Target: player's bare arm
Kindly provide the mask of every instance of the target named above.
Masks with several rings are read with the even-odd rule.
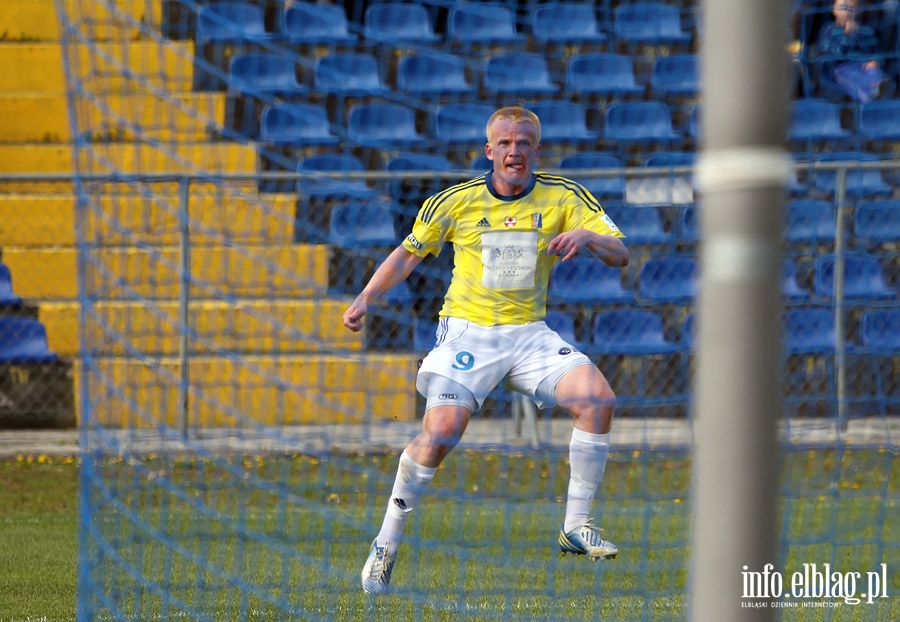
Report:
[[[562,261],[566,261],[574,257],[581,251],[586,251],[599,259],[609,266],[619,268],[627,266],[630,256],[628,249],[619,237],[607,235],[602,235],[586,229],[578,229],[570,231],[565,231],[554,238],[548,245],[548,253],[552,255],[559,255]]]
[[[358,332],[363,326],[363,318],[367,312],[368,305],[376,300],[386,292],[406,279],[423,258],[412,253],[400,246],[395,249],[381,265],[361,292],[346,310],[343,316],[343,323],[345,327],[354,332]]]

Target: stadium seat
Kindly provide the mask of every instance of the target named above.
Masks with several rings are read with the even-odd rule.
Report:
[[[692,105],[688,114],[687,133],[688,136],[698,143],[702,140],[701,106],[699,105]]]
[[[294,2],[285,7],[280,22],[280,30],[282,37],[287,43],[299,45],[318,45],[346,46],[355,44],[358,39],[356,35],[350,32],[348,20],[344,8],[341,4],[321,4],[305,2]]]
[[[644,94],[645,88],[637,83],[635,75],[634,62],[631,56],[611,53],[594,53],[592,54],[579,54],[570,56],[566,68],[565,86],[567,93],[580,96],[635,96]]]
[[[686,44],[691,41],[692,35],[682,29],[679,7],[669,4],[653,2],[633,2],[626,4],[620,4],[613,10],[613,29],[615,38],[629,44],[667,45],[676,44]]]
[[[469,82],[466,76],[465,60],[459,56],[434,52],[422,52],[406,56],[399,60],[397,82],[398,90],[421,97],[430,97],[444,95],[476,95],[477,87]]]
[[[884,180],[882,173],[879,169],[864,169],[850,165],[847,170],[846,181],[846,192],[849,197],[858,198],[864,197],[889,196],[893,193],[893,187]],[[858,151],[843,151],[822,154],[816,159],[820,162],[858,162],[862,163],[878,161],[882,158],[877,154]],[[837,172],[833,170],[816,170],[811,173],[813,178],[812,185],[818,191],[833,195],[837,193]]]
[[[851,138],[852,134],[841,126],[840,110],[837,104],[825,100],[808,98],[793,101],[791,107],[791,119],[788,136],[791,141],[802,142],[842,141]]]
[[[695,185],[692,168],[696,160],[696,152],[683,152],[666,151],[650,154],[644,158],[642,165],[649,168],[664,169],[651,176],[636,176],[629,181],[626,188],[626,200],[631,203],[684,205],[693,203],[695,199],[694,189]],[[688,168],[686,172],[676,172],[674,168]]]
[[[698,291],[699,281],[699,268],[696,260],[691,257],[674,256],[654,257],[647,260],[641,268],[639,274],[638,297],[644,300],[660,303],[689,303],[695,299]]]
[[[689,352],[693,352],[696,348],[697,334],[697,322],[695,312],[691,312],[686,315],[682,324],[681,341],[683,348]]]
[[[623,163],[620,157],[614,153],[606,152],[580,152],[580,153],[564,156],[559,162],[559,169],[595,169],[602,168],[619,169],[623,168]],[[626,184],[625,173],[621,172],[615,175],[591,177],[578,177],[572,178],[585,186],[597,199],[612,198],[620,200],[624,198]]]
[[[482,77],[482,83],[485,90],[494,95],[552,95],[558,91],[559,87],[551,82],[548,64],[544,56],[530,53],[519,53],[517,54],[503,54],[491,57],[485,62]]]
[[[900,100],[877,100],[860,106],[858,134],[863,138],[872,141],[900,141]]]
[[[782,278],[781,295],[785,300],[792,301],[804,300],[809,298],[809,292],[801,287],[797,280],[797,267],[795,261],[787,259],[782,262]]]
[[[659,312],[643,309],[624,309],[598,312],[593,316],[590,352],[598,354],[644,355],[674,353],[679,350],[678,344],[667,339],[664,330],[663,318]]]
[[[700,241],[701,232],[697,206],[693,204],[683,205],[680,214],[680,222],[678,236],[679,241],[690,244],[694,244]]]
[[[787,243],[807,244],[834,243],[836,230],[836,214],[834,205],[830,202],[822,200],[806,199],[799,199],[788,202],[785,211],[785,221],[784,238]]]
[[[357,145],[390,150],[426,146],[426,140],[416,129],[415,111],[403,105],[394,103],[370,103],[368,104],[356,104],[350,109],[347,130],[348,139]]]
[[[369,5],[366,9],[364,16],[364,35],[367,40],[392,44],[414,43],[427,44],[436,42],[441,38],[436,33],[427,7],[420,4],[397,2],[383,2]]]
[[[616,207],[609,206],[606,210],[612,219],[625,235],[627,244],[632,245],[655,245],[672,243],[675,239],[673,234],[665,230],[660,212],[654,205],[620,205]]]
[[[860,342],[865,351],[874,355],[873,368],[875,379],[875,390],[881,414],[895,413],[900,400],[900,382],[895,370],[895,361],[900,352],[900,309],[895,308],[865,310],[860,317]]]
[[[234,55],[230,62],[229,76],[230,85],[233,89],[250,96],[261,97],[280,95],[285,96],[304,94],[308,89],[297,80],[295,61],[288,57],[268,52],[249,52]]]
[[[607,36],[600,28],[595,7],[591,4],[577,4],[558,2],[539,5],[531,11],[531,29],[533,40],[543,44],[574,44],[601,43],[607,41]]]
[[[876,300],[897,300],[898,292],[889,286],[885,280],[882,268],[877,257],[863,254],[846,254],[844,260],[843,299],[847,301],[860,302]],[[835,297],[835,265],[837,257],[831,254],[818,256],[814,268],[814,290],[817,295],[829,298]]]
[[[620,102],[609,105],[606,110],[603,132],[603,138],[613,143],[653,143],[668,144],[680,140],[681,135],[672,129],[672,119],[670,110],[664,103],[658,102],[645,101],[641,102]]]
[[[12,277],[10,269],[6,264],[0,263],[0,306],[17,306],[22,304],[22,298],[15,293],[12,283]]]
[[[530,105],[529,109],[537,115],[540,120],[541,128],[541,143],[574,143],[588,141],[596,141],[598,134],[588,129],[586,122],[586,112],[584,107],[580,104],[567,101],[553,101],[549,102],[537,102]]]
[[[694,97],[700,92],[700,83],[699,60],[697,54],[675,54],[668,56],[661,56],[657,58],[654,64],[651,80],[651,90],[658,97]]]
[[[487,156],[482,154],[475,158],[472,162],[470,166],[471,169],[480,172],[491,170],[493,167],[493,162],[487,158]]]
[[[314,104],[294,103],[279,103],[272,105],[266,105],[262,111],[260,139],[264,142],[274,144],[329,146],[339,144],[340,138],[331,133],[326,108]]]
[[[447,23],[447,39],[452,42],[464,44],[501,44],[520,43],[526,41],[525,37],[517,32],[515,14],[510,8],[497,4],[480,4],[472,2],[460,2],[452,7],[449,13]]]
[[[414,179],[392,179],[389,183],[389,192],[394,199],[400,201],[413,201],[418,202],[443,188],[448,184],[447,180],[426,175],[419,175]],[[451,163],[445,156],[417,153],[401,153],[390,160],[386,166],[386,170],[393,172],[420,171],[446,171],[454,169]]]
[[[567,261],[557,261],[552,270],[549,281],[548,299],[550,303],[559,304],[575,303],[583,304],[625,303],[633,300],[633,294],[625,289],[622,284],[622,274],[620,269],[610,267],[593,257],[576,257]]]
[[[560,310],[548,310],[544,319],[546,325],[556,332],[566,341],[570,344],[581,350],[586,349],[589,345],[589,340],[585,340],[577,338],[575,319],[574,315]]]
[[[790,354],[801,354],[830,353],[835,349],[835,322],[834,313],[831,309],[815,308],[788,308],[782,313],[783,341],[786,352]]]
[[[863,201],[858,204],[853,214],[853,230],[857,239],[867,244],[900,243],[900,200],[882,200],[880,201]]]
[[[316,176],[300,178],[297,183],[297,192],[302,195],[321,198],[328,197],[371,198],[378,194],[362,180],[354,180],[337,177]],[[303,159],[298,164],[297,169],[298,173],[333,172],[364,172],[365,168],[361,160],[355,156],[338,154],[320,154]]]
[[[264,41],[273,37],[265,28],[264,15],[262,6],[245,2],[218,2],[218,3],[200,6],[197,14],[196,41],[198,45],[214,42],[223,43],[251,43]]]
[[[314,66],[313,87],[316,92],[327,94],[335,94],[343,96],[376,96],[389,94],[391,90],[383,81],[380,75],[377,60],[372,56],[367,54],[346,52],[330,54],[317,59]]]
[[[496,109],[493,105],[485,103],[473,103],[458,103],[439,105],[436,109],[433,116],[433,134],[435,139],[442,144],[452,144],[461,143],[472,146],[486,144],[486,124],[490,117]]]
[[[900,308],[885,308],[883,309],[872,309],[863,311],[860,317],[860,342],[865,347],[883,354],[894,356],[900,355]]]
[[[57,355],[49,350],[45,326],[38,320],[30,317],[8,316],[10,317],[0,317],[0,362],[7,363],[35,363],[52,362],[58,359]]]
[[[344,249],[358,249],[394,246],[399,242],[394,222],[395,210],[393,204],[382,202],[363,202],[338,205],[332,210],[329,227],[328,241]]]

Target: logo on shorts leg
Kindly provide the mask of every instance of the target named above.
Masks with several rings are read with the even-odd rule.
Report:
[[[443,394],[439,394],[438,398],[442,400],[456,400],[460,399],[458,394],[445,393]]]
[[[564,356],[571,354],[573,351],[571,348],[567,347],[562,347],[558,352],[559,355]]]

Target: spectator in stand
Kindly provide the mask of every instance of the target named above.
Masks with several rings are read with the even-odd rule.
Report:
[[[882,66],[886,53],[873,27],[863,22],[859,3],[866,0],[834,0],[832,8],[833,21],[820,29],[816,41],[815,57],[818,61],[817,94],[831,98],[842,98],[846,96],[860,103],[866,103],[879,96],[885,76]]]

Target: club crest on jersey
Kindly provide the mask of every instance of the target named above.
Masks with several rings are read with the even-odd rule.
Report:
[[[533,229],[542,229],[542,213],[536,213],[531,215],[531,225]]]
[[[510,228],[515,227],[517,224],[517,218],[514,216],[509,216],[504,219],[504,223],[505,227]]]

